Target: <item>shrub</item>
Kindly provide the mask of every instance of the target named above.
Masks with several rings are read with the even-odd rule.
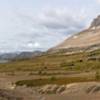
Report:
[[[49,79],[52,81],[56,80],[56,77],[53,76]]]
[[[99,71],[96,71],[95,76],[95,80],[98,80],[96,81],[100,80],[100,75]]]
[[[38,70],[38,74],[41,75],[42,73],[41,69],[39,72]]]

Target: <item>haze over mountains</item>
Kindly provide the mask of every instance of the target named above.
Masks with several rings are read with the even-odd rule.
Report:
[[[40,51],[36,51],[32,52],[23,52],[17,53],[19,52],[13,53],[5,53],[0,55],[0,63],[4,63],[10,60],[17,59],[27,59],[35,57],[41,55],[43,53]]]
[[[57,46],[51,49],[51,51],[56,51],[64,49],[71,50],[71,49],[75,50],[75,49],[79,50],[90,49],[95,49],[100,48],[100,16],[98,16],[98,17],[94,19],[89,28],[77,34],[75,34],[69,38],[67,39],[63,42]]]

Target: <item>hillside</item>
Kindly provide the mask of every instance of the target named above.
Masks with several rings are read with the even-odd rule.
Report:
[[[96,49],[100,48],[100,16],[99,16],[95,19],[94,19],[89,28],[79,33],[75,34],[74,35],[67,39],[63,42],[57,46],[49,50],[53,52],[54,51],[58,51],[64,49],[68,50],[70,53],[70,49],[68,48],[72,48],[74,52],[75,49],[77,51],[82,50],[83,51],[85,49],[91,50],[90,49],[92,50],[93,48],[93,50]]]
[[[66,55],[61,52],[53,54],[45,54],[34,58],[21,60],[17,60],[4,64],[0,64],[0,71],[19,71],[17,70],[24,71],[46,71],[51,70],[53,71],[58,70],[62,71],[60,70],[82,70],[80,71],[91,70],[100,69],[100,50],[96,50],[94,51],[88,52],[84,52],[73,54],[66,54]]]

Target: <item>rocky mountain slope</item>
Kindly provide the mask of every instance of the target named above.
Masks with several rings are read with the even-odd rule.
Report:
[[[63,42],[57,46],[51,49],[50,51],[56,51],[64,49],[68,50],[69,48],[69,52],[72,48],[73,50],[71,51],[75,50],[79,50],[90,49],[95,49],[100,48],[100,16],[98,16],[98,17],[94,19],[89,28],[77,34],[75,34],[69,38],[67,39]]]

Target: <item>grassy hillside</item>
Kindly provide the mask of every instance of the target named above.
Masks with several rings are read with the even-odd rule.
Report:
[[[56,54],[46,54],[32,59],[20,60],[13,61],[5,64],[0,64],[0,71],[20,71],[18,70],[23,71],[34,71],[38,70],[36,71],[47,70],[61,70],[76,71],[76,70],[79,71],[77,70],[82,71],[88,71],[93,70],[100,69],[100,50],[96,50],[96,51],[89,52],[85,52],[74,54],[69,55],[65,54],[62,53],[64,52],[60,52]]]

